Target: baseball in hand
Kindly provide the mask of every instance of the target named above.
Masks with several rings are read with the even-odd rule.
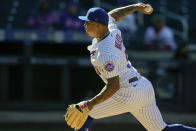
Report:
[[[150,12],[154,9],[150,6],[149,6],[144,9],[146,12]]]

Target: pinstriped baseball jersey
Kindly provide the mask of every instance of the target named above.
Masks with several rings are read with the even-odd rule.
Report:
[[[149,131],[160,131],[166,127],[166,123],[163,120],[160,112],[156,104],[154,92],[151,82],[146,79],[146,78],[141,76],[137,71],[131,64],[131,63],[128,59],[124,45],[121,37],[121,33],[118,29],[113,18],[109,17],[109,23],[108,27],[110,32],[103,40],[99,42],[94,38],[91,45],[87,47],[90,52],[91,56],[91,61],[98,75],[102,78],[105,83],[107,83],[106,79],[116,76],[119,76],[120,80],[120,88],[112,97],[101,103],[94,106],[90,112],[90,116],[95,119],[98,119],[110,116],[112,116],[124,113],[129,112],[135,116],[140,123]],[[136,77],[134,82],[128,81]]]
[[[88,49],[91,53],[91,62],[93,65],[96,71],[100,76],[106,84],[106,79],[109,78],[120,75],[119,76],[120,80],[120,87],[125,86],[126,83],[128,79],[137,74],[138,74],[137,70],[133,67],[132,67],[130,62],[128,59],[128,55],[126,54],[126,50],[123,44],[123,41],[121,37],[121,33],[120,31],[114,23],[114,19],[110,17],[109,19],[109,23],[108,27],[110,32],[101,42],[97,42],[96,38],[93,39],[92,44],[93,45],[88,46]]]

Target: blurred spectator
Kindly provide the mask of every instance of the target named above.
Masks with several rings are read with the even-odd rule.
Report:
[[[122,31],[128,33],[134,34],[137,30],[137,26],[135,16],[135,14],[131,14],[127,16],[117,23],[118,28]],[[123,0],[117,0],[116,3],[118,7],[124,6],[129,4],[131,3],[129,3],[125,0],[121,1]]]
[[[58,20],[59,22],[58,13],[53,11],[52,11],[49,9],[47,0],[41,0],[39,4],[38,10],[37,14],[33,17],[31,17],[28,21],[28,25],[31,27],[38,29],[48,29],[54,27],[56,24],[57,26]]]
[[[83,23],[82,21],[78,19],[78,8],[77,3],[73,2],[75,1],[69,0],[67,3],[67,7],[65,11],[60,14],[60,21],[61,27],[63,27],[65,29],[79,30],[83,28]]]
[[[171,29],[165,24],[165,20],[159,15],[155,15],[152,19],[152,26],[151,26],[146,29],[144,39],[145,39],[145,43],[149,49],[157,49],[161,50],[174,51],[176,48],[176,42],[175,42],[173,33]]]

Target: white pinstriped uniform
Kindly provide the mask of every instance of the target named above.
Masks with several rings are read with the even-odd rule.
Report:
[[[93,109],[90,112],[90,116],[96,119],[104,118],[105,117],[112,116],[124,113],[129,112],[135,116],[138,120],[147,130],[152,131],[160,131],[167,126],[163,120],[160,111],[156,105],[154,91],[151,82],[146,79],[140,75],[134,67],[132,67],[130,61],[128,61],[125,51],[125,48],[122,41],[121,37],[121,33],[116,24],[114,19],[110,16],[108,27],[110,32],[101,42],[97,42],[97,40],[93,39],[92,45],[88,46],[88,49],[91,53],[91,61],[96,71],[100,76],[106,84],[106,79],[119,75],[120,81],[120,88],[112,97],[105,101],[99,104],[95,105]],[[135,77],[135,76],[139,79],[135,82],[129,83],[129,79]]]

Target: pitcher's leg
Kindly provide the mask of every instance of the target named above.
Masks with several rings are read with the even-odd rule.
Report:
[[[90,112],[89,116],[87,120],[84,124],[81,129],[77,130],[80,131],[91,131],[91,128],[93,119],[98,119],[110,116],[112,116],[120,114],[127,112],[128,112],[128,108],[118,102],[117,102],[111,98],[109,98],[109,99],[99,104],[95,105],[91,111]]]
[[[128,112],[128,107],[127,109],[126,105],[120,104],[122,103],[117,102],[114,100],[112,99],[114,98],[109,98],[109,99],[99,104],[95,105],[91,111],[90,112],[90,116],[95,119],[99,119],[102,118],[116,115],[121,114],[127,112]]]
[[[164,121],[163,122],[162,116],[155,102],[152,102],[154,103],[148,105],[148,106],[132,111],[131,112],[142,125],[149,131],[160,131],[164,129],[167,125]]]

